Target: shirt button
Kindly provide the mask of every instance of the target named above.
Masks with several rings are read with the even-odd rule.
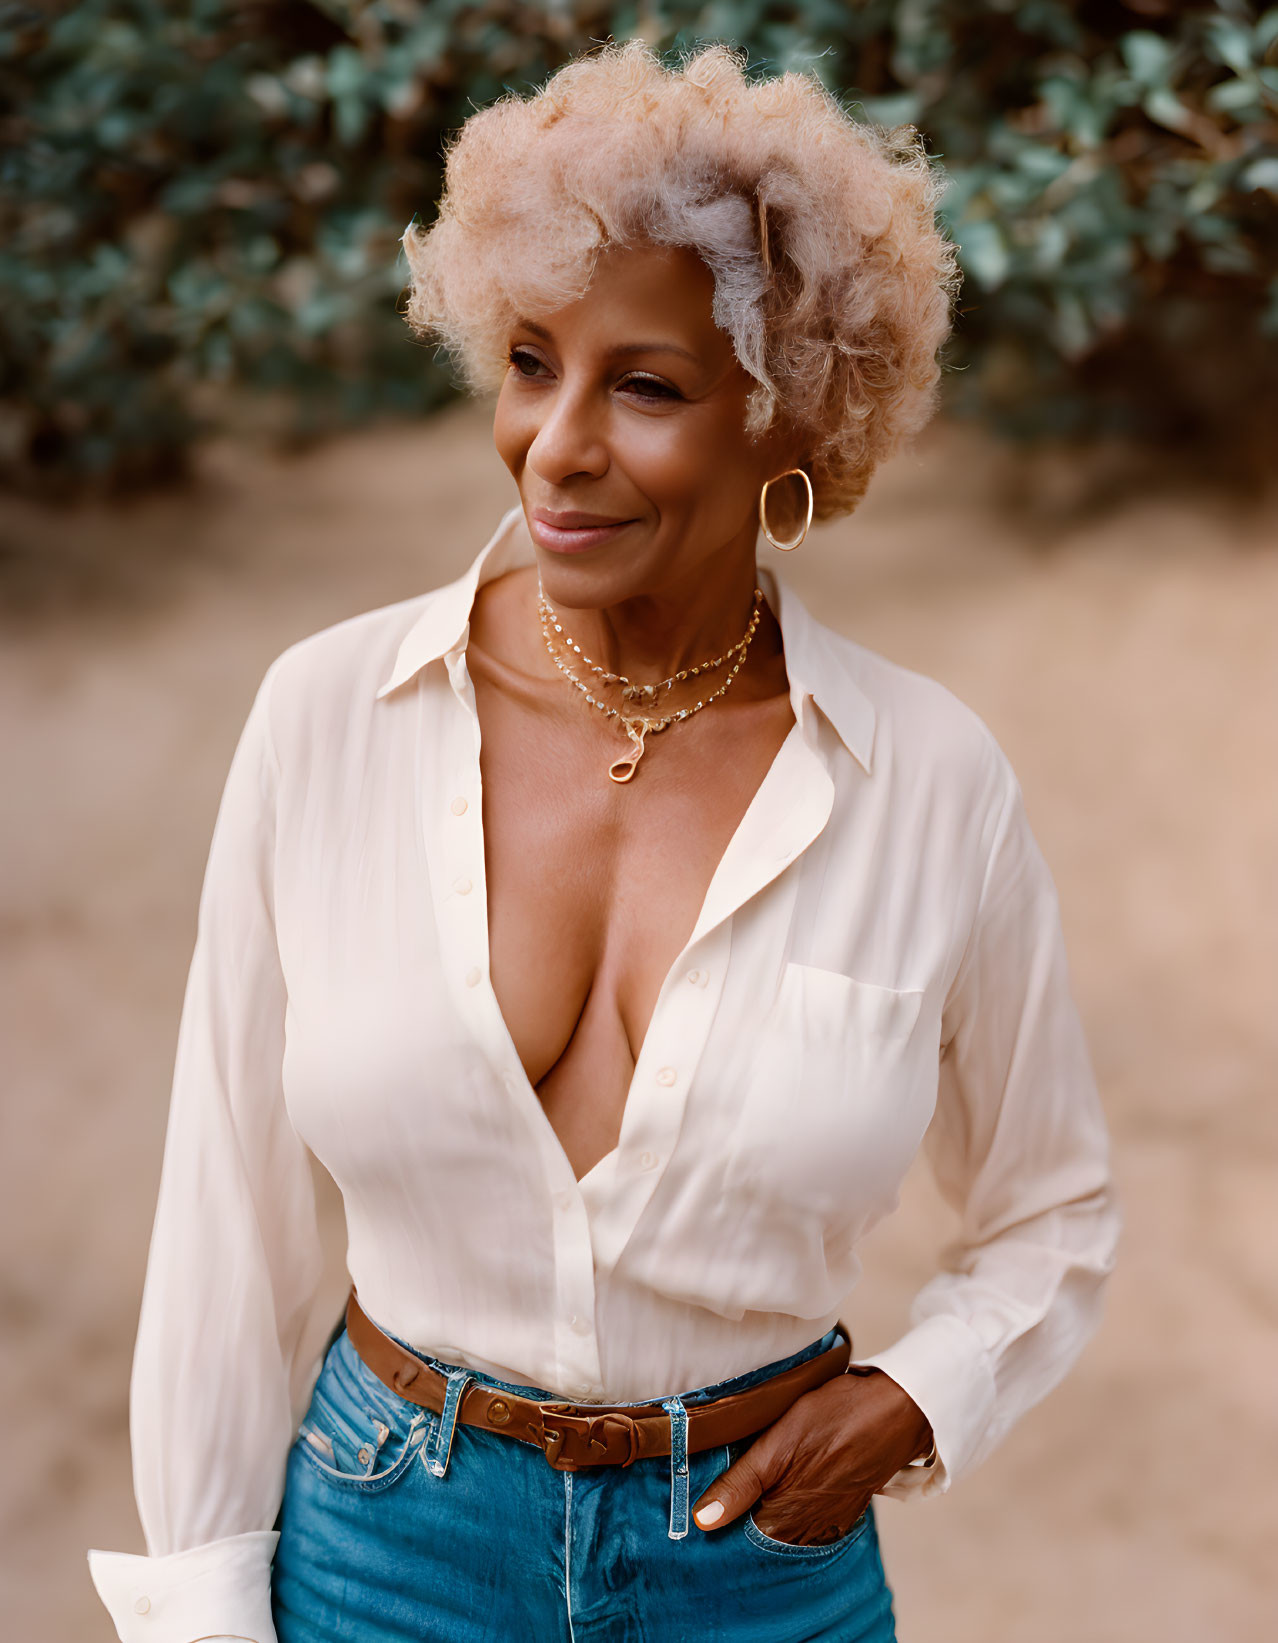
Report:
[[[571,1329],[578,1335],[588,1335],[591,1331],[591,1325],[588,1319],[580,1315],[573,1315],[569,1321]]]
[[[571,1383],[569,1390],[578,1397],[582,1397],[590,1394],[592,1390],[592,1383],[585,1381]]]
[[[554,1199],[556,1206],[562,1210],[566,1210],[570,1207],[571,1201],[571,1196],[568,1191],[564,1190],[556,1193]]]
[[[668,1067],[663,1067],[656,1075],[656,1081],[661,1085],[667,1087],[674,1085],[677,1079],[677,1074],[674,1068]]]
[[[645,1150],[639,1156],[639,1165],[645,1170],[653,1168],[658,1163],[658,1156],[654,1152]]]
[[[687,981],[691,984],[695,985],[699,983],[701,979],[701,971],[694,969],[687,973]]]
[[[468,807],[468,803],[464,796],[458,796],[453,798],[450,806],[452,813],[456,816],[460,816],[464,814]]]
[[[134,1611],[140,1615],[144,1615],[149,1612],[151,1605],[150,1598],[144,1595],[135,1600]]]
[[[482,971],[477,967],[472,967],[467,973],[465,979],[467,986],[472,988],[478,985],[482,979]]]
[[[469,878],[463,876],[454,880],[453,884],[453,888],[456,893],[463,896],[469,894],[473,887],[472,882]]]

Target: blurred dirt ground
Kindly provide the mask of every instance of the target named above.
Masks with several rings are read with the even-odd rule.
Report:
[[[1278,495],[1246,508],[1194,493],[1191,479],[1125,499],[1118,460],[1097,492],[1075,457],[1024,457],[972,429],[939,424],[877,477],[855,516],[818,533],[782,569],[821,617],[890,656],[942,679],[986,718],[1019,770],[1032,820],[1059,886],[1075,982],[1112,1124],[1127,1228],[1104,1327],[1076,1370],[979,1472],[937,1502],[879,1508],[903,1643],[1267,1643],[1278,1624],[1278,1399],[1278,1099]],[[489,445],[484,408],[467,405],[423,426],[374,430],[289,461],[226,444],[204,451],[198,488],[117,511],[90,507],[55,517],[9,501],[0,513],[0,538],[66,578],[30,575],[0,645],[1,1027],[5,1056],[1,1403],[7,1414],[0,1516],[7,1635],[50,1643],[104,1643],[112,1631],[87,1579],[86,1547],[142,1550],[129,1483],[125,1389],[159,1163],[176,1030],[212,818],[235,740],[265,665],[295,637],[457,575],[515,496]],[[867,1278],[844,1312],[867,1347],[895,1333],[950,1224],[921,1172],[867,1254]],[[329,1202],[334,1309],[341,1294],[340,1216]]]

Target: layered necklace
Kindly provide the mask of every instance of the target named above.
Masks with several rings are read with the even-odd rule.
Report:
[[[654,683],[637,683],[624,675],[607,670],[589,659],[566,633],[538,578],[538,607],[547,649],[556,667],[585,698],[590,705],[621,724],[631,744],[629,751],[609,764],[608,775],[616,783],[630,782],[645,749],[645,738],[691,716],[725,694],[742,667],[761,618],[763,592],[756,585],[751,615],[743,637],[718,657],[679,670],[667,678]],[[653,717],[636,709],[655,708],[661,696],[683,681],[711,673],[731,660],[732,664],[722,684],[694,704]],[[560,647],[596,676],[596,682],[590,684],[579,676],[570,660],[561,654]],[[612,706],[594,692],[619,687],[623,707]]]

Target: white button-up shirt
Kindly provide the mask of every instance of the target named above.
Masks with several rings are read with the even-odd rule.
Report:
[[[1102,1112],[1069,985],[1054,886],[1026,822],[1017,780],[985,725],[944,688],[825,628],[765,570],[762,583],[781,626],[795,722],[718,863],[691,936],[666,976],[632,1076],[617,1145],[579,1181],[523,1068],[490,982],[478,719],[465,653],[476,587],[535,556],[516,507],[461,580],[342,622],[289,647],[267,670],[234,755],[213,834],[180,1030],[163,1171],[134,1363],[131,1412],[136,1493],[150,1557],[92,1551],[93,1576],[125,1643],[236,1635],[272,1643],[268,1578],[287,1455],[334,1321],[315,1305],[321,1265],[308,1154],[319,1157],[345,1198],[351,1275],[369,1315],[426,1353],[580,1401],[645,1401],[711,1383],[796,1352],[834,1324],[858,1278],[858,1243],[889,1212],[920,1145],[962,1218],[960,1246],[916,1298],[909,1332],[874,1358],[931,1420],[938,1463],[900,1473],[888,1492],[938,1491],[983,1457],[1019,1415],[1061,1378],[1093,1328],[1117,1233]]]

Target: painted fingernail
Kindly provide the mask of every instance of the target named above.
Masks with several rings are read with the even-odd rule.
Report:
[[[721,1518],[725,1509],[722,1501],[714,1500],[705,1504],[693,1514],[698,1526],[705,1528],[711,1526]]]

